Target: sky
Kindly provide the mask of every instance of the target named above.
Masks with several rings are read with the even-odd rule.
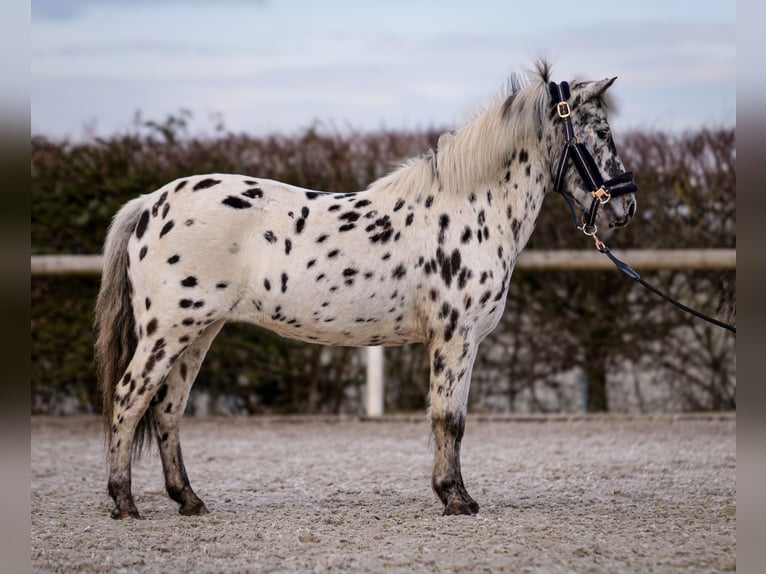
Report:
[[[340,130],[456,128],[500,92],[511,73],[528,71],[541,56],[553,62],[554,79],[619,77],[611,89],[618,102],[618,114],[610,120],[614,130],[642,128],[677,131],[736,124],[736,2],[732,0],[651,0],[631,1],[389,0],[385,2],[338,0],[32,0],[30,101],[32,134],[77,139],[131,131],[137,119],[161,121],[183,110],[191,111],[190,131],[195,135],[211,134],[220,120],[229,131],[252,134],[296,133],[314,124]]]

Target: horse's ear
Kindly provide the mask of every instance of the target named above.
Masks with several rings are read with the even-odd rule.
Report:
[[[607,78],[603,80],[583,83],[579,85],[581,91],[580,92],[581,101],[586,101],[596,97],[602,97],[608,88],[613,84],[617,77],[610,78]]]

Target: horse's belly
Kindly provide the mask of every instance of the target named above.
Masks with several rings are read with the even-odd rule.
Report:
[[[305,314],[276,306],[271,314],[267,312],[253,313],[238,317],[239,320],[255,324],[287,338],[312,343],[335,346],[399,345],[422,341],[422,336],[419,330],[409,322],[381,319],[374,316],[367,316],[351,311],[338,316],[309,313]]]

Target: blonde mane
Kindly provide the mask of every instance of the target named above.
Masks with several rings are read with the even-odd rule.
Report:
[[[540,60],[532,74],[535,80],[529,81],[525,75],[513,74],[497,96],[460,129],[442,134],[439,138],[436,150],[432,149],[421,156],[410,160],[394,171],[370,185],[370,189],[379,190],[397,188],[397,194],[402,197],[418,196],[428,190],[450,193],[467,193],[486,184],[494,184],[514,148],[524,147],[533,148],[533,143],[539,140],[550,73],[550,64]]]

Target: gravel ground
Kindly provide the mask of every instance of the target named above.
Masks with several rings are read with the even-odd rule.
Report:
[[[34,572],[320,572],[331,571],[372,572],[679,572],[712,572],[736,570],[736,469],[735,414],[710,416],[517,417],[500,419],[469,415],[463,445],[463,471],[467,488],[482,507],[477,517],[441,517],[441,506],[430,488],[431,447],[426,417],[369,421],[353,419],[187,418],[183,423],[184,454],[192,484],[212,513],[203,517],[182,517],[164,492],[158,455],[147,457],[134,467],[133,490],[143,520],[111,520],[100,423],[95,417],[32,418],[31,455],[31,559]]]

